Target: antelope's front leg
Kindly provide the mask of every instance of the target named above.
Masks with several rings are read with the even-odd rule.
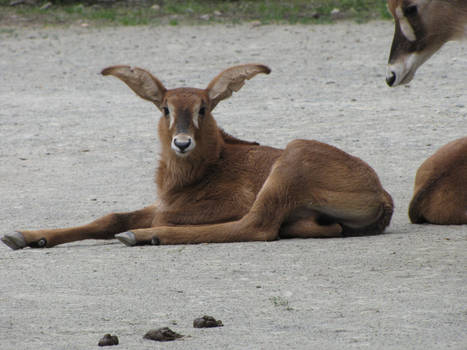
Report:
[[[150,244],[155,245],[189,244],[210,243],[244,242],[249,241],[270,241],[278,238],[278,227],[264,228],[256,226],[250,221],[248,214],[240,220],[231,222],[216,224],[189,226],[164,226],[133,230],[115,235],[115,237],[127,246],[144,245]]]
[[[236,229],[238,222],[230,222],[221,224],[188,226],[163,226],[134,230],[115,235],[115,237],[127,246],[148,245],[196,244],[203,243],[215,243],[256,240],[254,233],[250,237]]]
[[[156,206],[150,206],[143,209],[132,212],[122,213],[114,213],[105,216],[85,225],[71,228],[19,231],[14,233],[5,235],[1,239],[6,245],[15,250],[27,247],[37,248],[50,247],[60,244],[87,239],[112,239],[116,233],[123,232],[128,230],[149,227],[156,212]]]
[[[290,211],[290,204],[284,198],[288,197],[285,189],[279,184],[284,183],[280,168],[276,166],[274,170],[265,183],[248,213],[239,220],[224,223],[186,226],[164,226],[135,230],[114,236],[128,246],[147,244],[159,245],[180,244],[219,243],[257,241],[270,241],[279,238],[279,229],[284,219]]]

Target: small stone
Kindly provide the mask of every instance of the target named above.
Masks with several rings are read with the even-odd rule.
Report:
[[[207,21],[211,19],[209,18],[211,18],[209,14],[203,14],[205,15],[201,15],[199,18],[202,20],[206,20]]]
[[[154,11],[159,11],[160,9],[160,5],[156,4],[155,3],[152,7],[151,5],[151,9],[156,10]]]
[[[104,337],[99,340],[98,346],[109,346],[118,345],[119,343],[118,337],[116,335],[106,334],[105,333]]]
[[[162,328],[149,330],[144,336],[143,338],[146,339],[157,341],[172,341],[182,337],[184,336],[173,331],[169,328],[168,327],[164,327]]]
[[[206,315],[200,318],[196,318],[193,322],[193,327],[196,328],[207,328],[218,327],[222,327],[223,325],[222,321],[218,320],[211,316],[206,316]]]

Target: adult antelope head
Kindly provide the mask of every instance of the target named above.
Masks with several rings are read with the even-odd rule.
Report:
[[[467,34],[467,0],[388,0],[388,7],[395,20],[395,31],[390,53],[386,78],[387,84],[392,87],[410,82],[413,78],[417,69],[448,41],[459,39]]]

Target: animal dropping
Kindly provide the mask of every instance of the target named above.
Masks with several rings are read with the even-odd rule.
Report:
[[[99,346],[112,346],[117,345],[119,344],[119,340],[117,336],[116,335],[106,334],[99,340],[98,345]]]
[[[196,328],[205,328],[222,327],[223,325],[222,321],[218,320],[217,321],[214,317],[205,315],[205,316],[198,318],[196,318],[193,322],[193,327]]]
[[[172,341],[183,337],[184,336],[173,331],[169,328],[165,327],[157,329],[153,329],[149,331],[145,334],[143,338],[145,339],[164,342],[167,341]]]
[[[325,238],[379,234],[389,225],[393,211],[392,198],[383,188],[375,171],[364,161],[328,144],[311,140],[293,140],[283,150],[236,138],[219,127],[212,113],[218,104],[242,88],[246,82],[259,74],[270,74],[270,68],[260,64],[245,64],[228,68],[220,73],[203,89],[186,87],[167,89],[159,79],[146,70],[125,65],[108,67],[101,72],[105,76],[114,76],[122,81],[141,98],[154,104],[161,114],[158,124],[158,133],[161,149],[156,178],[158,195],[155,203],[142,209],[130,212],[109,214],[86,225],[70,228],[31,230],[23,230],[3,236],[2,241],[13,249],[28,247],[52,247],[60,244],[87,239],[117,239],[128,246],[263,241],[269,241],[281,238]],[[239,117],[239,123],[253,115]]]

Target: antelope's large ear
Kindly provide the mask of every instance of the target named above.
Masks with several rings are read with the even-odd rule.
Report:
[[[206,90],[211,101],[211,110],[221,101],[231,96],[233,92],[238,91],[244,84],[245,80],[248,80],[260,73],[270,74],[270,68],[264,65],[254,64],[246,64],[232,67],[225,70],[218,75],[211,81]]]
[[[116,66],[108,67],[102,70],[101,74],[105,76],[112,75],[118,78],[128,85],[136,94],[142,98],[152,102],[160,109],[165,94],[167,90],[159,80],[146,70],[139,68],[120,65],[122,66]]]

